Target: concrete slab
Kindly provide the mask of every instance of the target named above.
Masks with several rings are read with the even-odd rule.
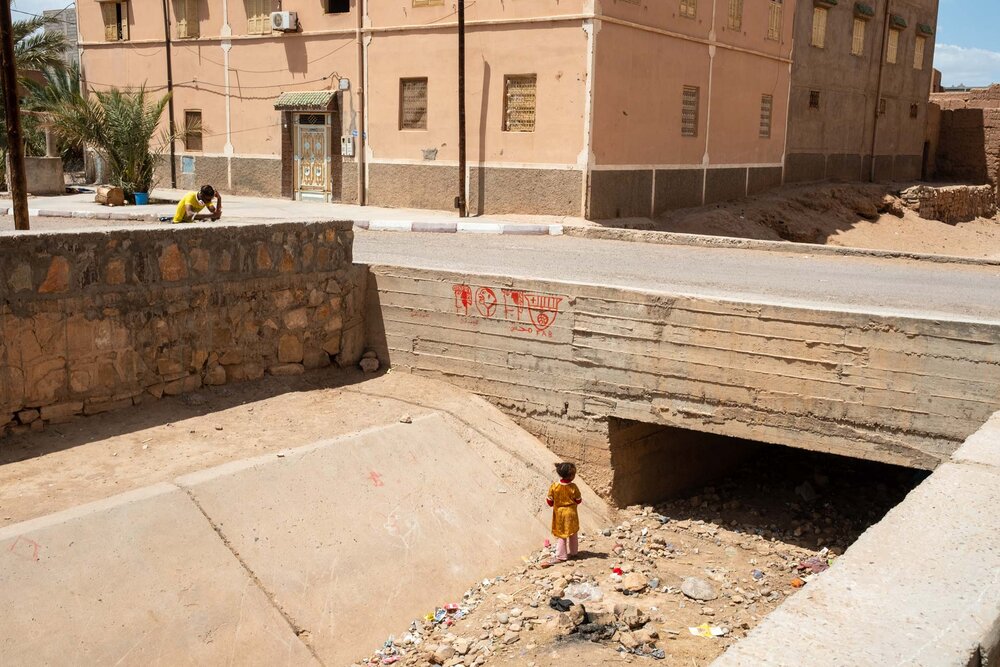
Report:
[[[775,611],[747,637],[714,662],[712,667],[825,665],[830,667],[867,665],[952,666],[993,665],[1000,651],[1000,515],[989,510],[1000,501],[1000,473],[990,466],[944,464],[879,523],[869,529],[834,565]]]
[[[957,463],[974,463],[992,466],[1000,468],[1000,412],[997,412],[953,454],[952,460]]]
[[[9,527],[0,529],[0,665],[90,664],[95,665],[209,664],[300,665],[319,663],[257,586],[185,492],[167,484],[161,484]]]
[[[255,574],[263,587],[300,629],[317,654],[326,664],[347,664],[358,657],[359,648],[379,644],[392,628],[404,627],[413,619],[432,610],[432,605],[461,600],[462,593],[485,573],[504,570],[538,547],[548,531],[537,510],[545,490],[544,480],[540,480],[537,499],[513,490],[503,476],[517,474],[480,455],[438,414],[355,436],[215,469],[179,479],[217,526],[220,533]]]

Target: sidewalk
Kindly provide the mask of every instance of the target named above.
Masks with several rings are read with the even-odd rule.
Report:
[[[456,213],[436,210],[386,208],[337,203],[303,202],[285,199],[225,195],[223,205],[225,222],[260,221],[279,222],[340,219],[355,221],[356,227],[398,231],[481,232],[486,233],[561,234],[563,225],[589,226],[594,224],[582,218],[535,215],[490,215],[459,220]],[[177,203],[161,203],[144,206],[109,207],[94,202],[94,192],[87,193],[31,197],[28,202],[30,216],[122,221],[157,222],[160,217],[173,216]],[[151,200],[178,201],[186,192],[181,190],[157,189],[152,194]],[[9,194],[0,198],[0,215],[12,215]]]

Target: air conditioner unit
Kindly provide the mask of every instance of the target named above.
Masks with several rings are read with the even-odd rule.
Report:
[[[272,30],[286,32],[298,30],[298,24],[297,13],[293,11],[280,11],[271,13],[271,26]]]

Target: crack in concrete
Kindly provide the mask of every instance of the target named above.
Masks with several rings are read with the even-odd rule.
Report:
[[[185,492],[197,509],[201,513],[227,549],[229,550],[246,573],[250,580],[261,591],[272,606],[280,615],[288,625],[297,639],[305,646],[320,665],[326,664],[311,643],[302,638],[309,635],[309,631],[299,626],[291,616],[277,603],[275,595],[268,589],[251,568],[243,559],[220,528],[204,509],[190,488],[184,487],[178,487]]]

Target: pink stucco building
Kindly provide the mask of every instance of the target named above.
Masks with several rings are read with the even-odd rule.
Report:
[[[792,51],[793,6],[778,0],[480,0],[467,5],[468,202],[472,212],[532,212],[605,218],[655,214],[664,210],[733,198],[782,183]],[[458,186],[456,5],[451,0],[167,0],[176,121],[195,129],[176,148],[179,187],[209,182],[228,192],[451,210]],[[143,85],[158,92],[167,89],[165,23],[160,2],[79,0],[78,11],[85,81],[90,89]],[[290,31],[272,31],[272,12],[295,12]]]

